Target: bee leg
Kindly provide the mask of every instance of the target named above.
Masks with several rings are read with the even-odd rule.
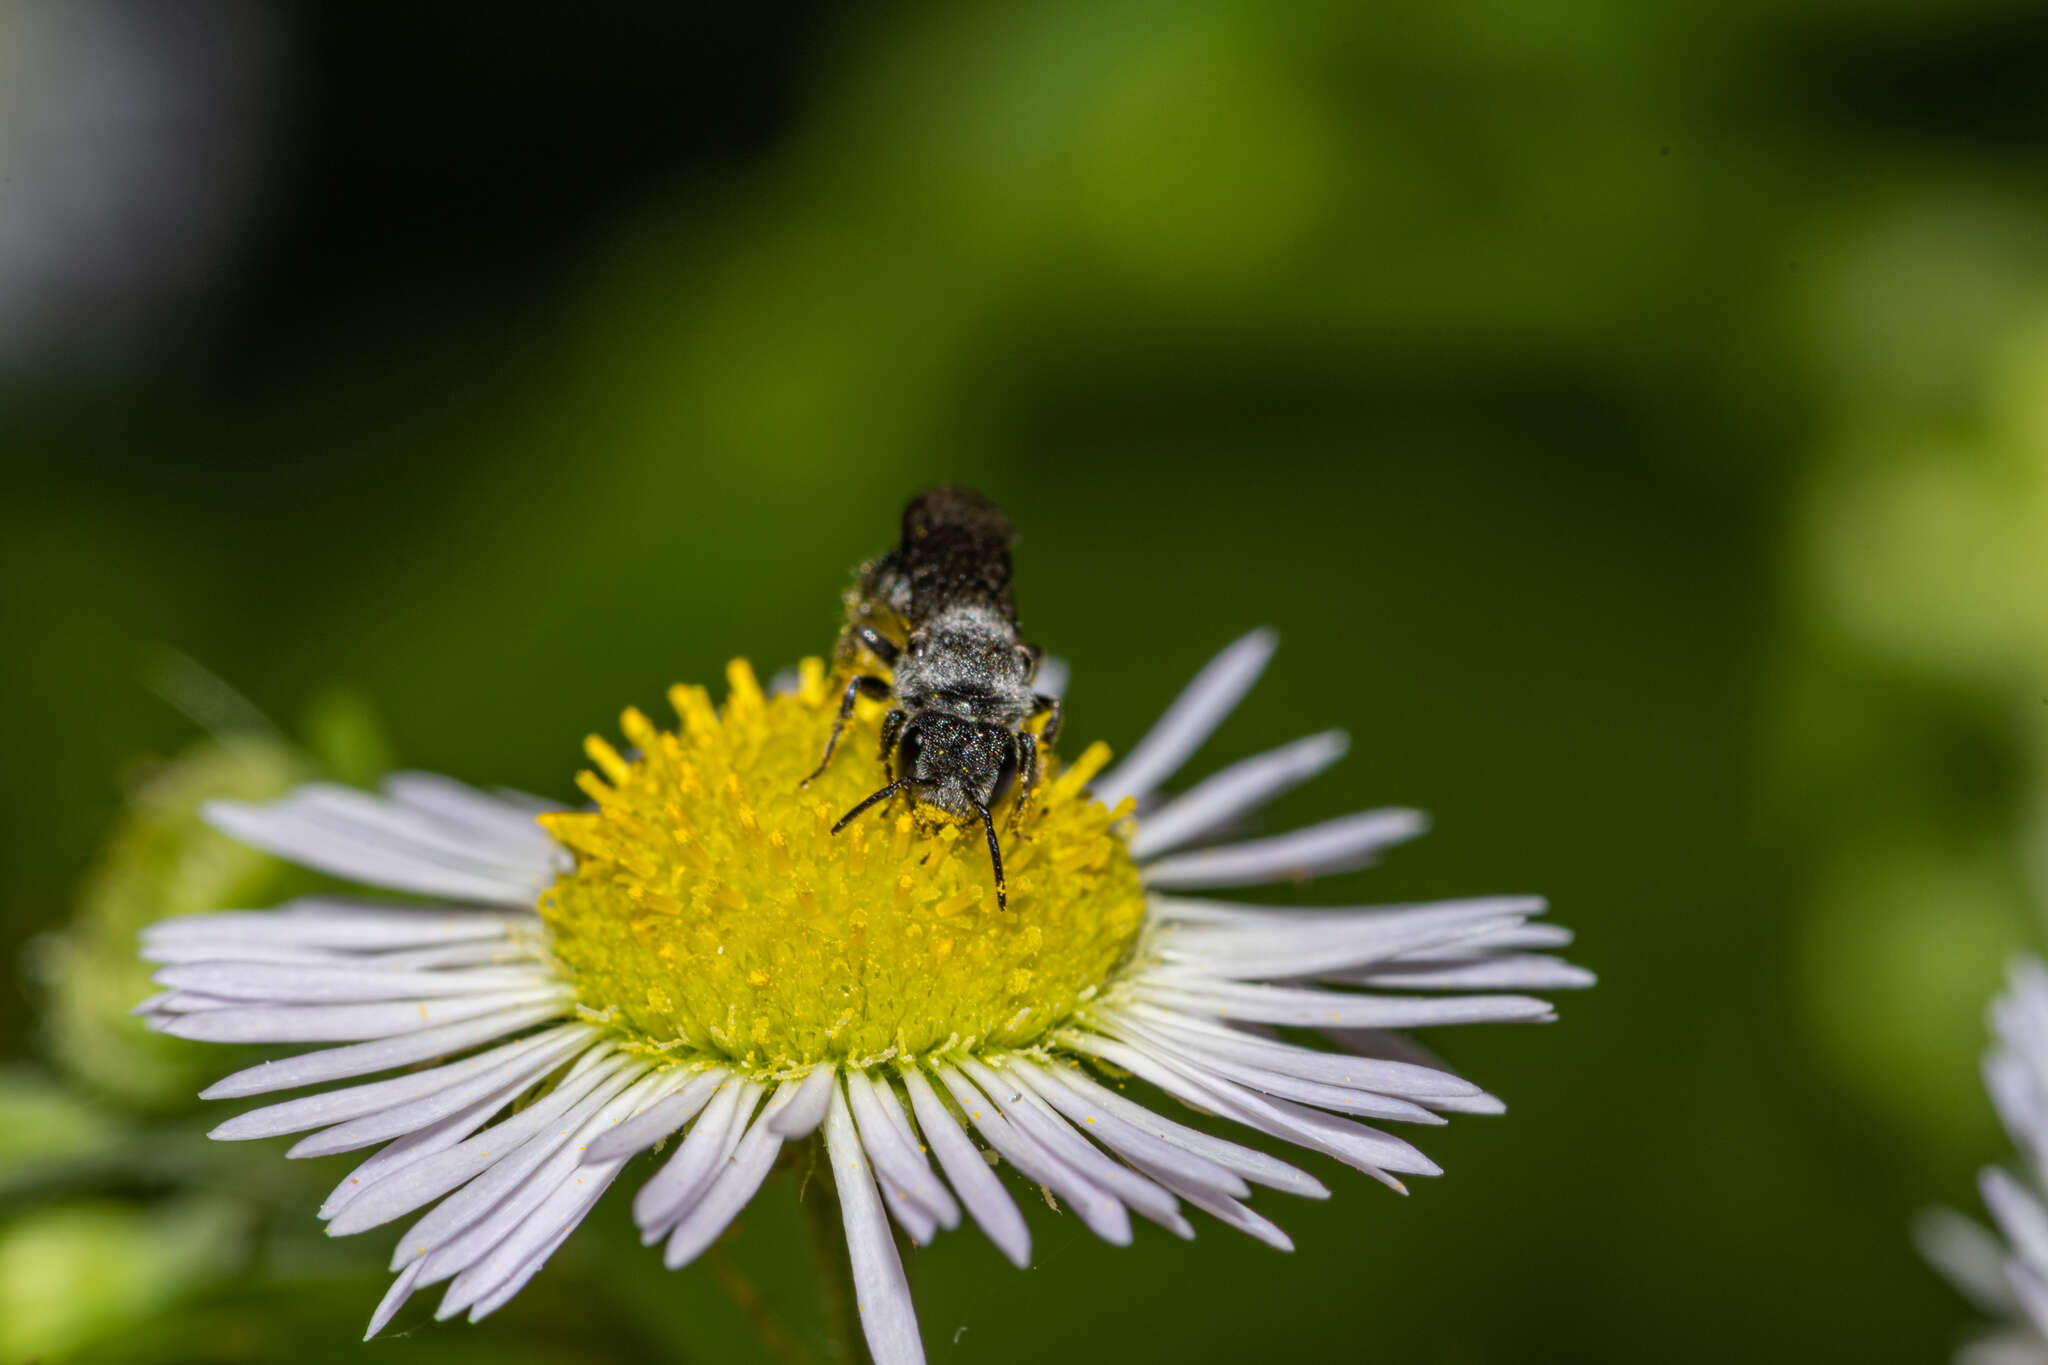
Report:
[[[988,807],[984,805],[978,808],[984,827],[991,858],[999,909],[1007,911],[1007,892],[998,839],[992,816]]]
[[[1055,744],[1061,727],[1063,712],[1062,699],[1038,693],[1035,697],[1035,714],[1042,713],[1049,715],[1041,729],[1041,741],[1049,751]]]
[[[857,625],[848,627],[848,633],[879,660],[884,665],[893,668],[900,653],[901,646],[871,626]]]
[[[1036,792],[1042,773],[1037,737],[1027,731],[1015,737],[1019,755],[1017,793],[1006,824],[1013,832],[1019,829]]]
[[[886,776],[892,783],[896,780],[895,763],[895,752],[897,744],[908,718],[908,713],[899,707],[888,712],[884,717],[880,731],[879,754]]]
[[[804,787],[824,772],[829,763],[844,728],[851,717],[857,697],[863,694],[876,699],[887,698],[891,693],[890,685],[882,679],[871,675],[859,675],[850,680],[845,689],[832,730],[819,765],[800,785]]]

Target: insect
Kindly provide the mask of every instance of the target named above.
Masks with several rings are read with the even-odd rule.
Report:
[[[846,598],[847,613],[835,657],[852,672],[814,778],[825,771],[859,696],[895,700],[881,727],[879,748],[887,783],[848,811],[832,828],[835,834],[871,808],[903,792],[954,819],[979,822],[986,834],[999,908],[1007,909],[1007,892],[992,807],[1016,784],[1019,789],[1007,823],[1018,828],[1042,774],[1041,747],[1050,751],[1060,729],[1060,701],[1033,690],[1042,652],[1021,640],[1011,591],[1013,528],[994,502],[964,486],[942,485],[919,495],[904,508],[899,545],[864,564]],[[891,679],[858,669],[864,654],[891,670]],[[1040,714],[1046,717],[1039,735],[1024,727]]]

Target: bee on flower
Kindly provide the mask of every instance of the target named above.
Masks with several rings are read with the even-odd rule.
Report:
[[[1131,1242],[1134,1216],[1188,1239],[1194,1210],[1286,1251],[1287,1235],[1251,1205],[1253,1186],[1316,1199],[1331,1193],[1317,1178],[1258,1146],[1219,1136],[1168,1112],[1182,1106],[1349,1165],[1395,1190],[1440,1168],[1386,1126],[1501,1111],[1500,1101],[1415,1050],[1402,1029],[1553,1018],[1539,992],[1589,985],[1590,975],[1550,954],[1570,941],[1530,896],[1382,907],[1281,909],[1199,895],[1354,870],[1424,828],[1416,812],[1376,809],[1275,836],[1232,840],[1226,830],[1343,756],[1345,736],[1325,731],[1246,760],[1169,797],[1164,786],[1249,691],[1275,649],[1265,630],[1240,638],[1205,667],[1120,764],[1098,743],[1063,764],[1042,728],[1033,753],[1028,822],[996,821],[994,775],[964,810],[909,808],[844,820],[876,787],[867,763],[817,763],[825,733],[898,760],[911,725],[933,734],[976,696],[861,686],[806,660],[788,691],[765,692],[744,660],[729,665],[723,705],[695,685],[671,689],[676,729],[628,709],[621,748],[593,736],[580,811],[414,772],[390,776],[379,793],[314,783],[270,804],[215,804],[209,818],[240,840],[344,880],[444,902],[438,908],[335,896],[159,921],[142,943],[163,991],[139,1008],[155,1029],[194,1040],[314,1046],[229,1076],[203,1093],[216,1100],[303,1091],[228,1119],[212,1135],[233,1141],[302,1133],[290,1157],[369,1151],[319,1210],[333,1234],[404,1221],[372,1336],[418,1291],[444,1285],[436,1316],[482,1318],[515,1296],[642,1152],[663,1150],[632,1199],[633,1221],[676,1269],[700,1256],[746,1207],[789,1143],[823,1141],[865,1338],[881,1365],[925,1359],[891,1221],[920,1248],[969,1220],[1020,1268],[1032,1245],[1005,1166],[1111,1243]],[[1034,651],[990,744],[1022,758],[1023,722],[1057,713],[1030,690]],[[1330,1048],[1281,1040],[1275,1028],[1319,1030]]]

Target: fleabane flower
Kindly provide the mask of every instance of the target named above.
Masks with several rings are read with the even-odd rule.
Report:
[[[806,787],[835,704],[822,664],[808,662],[790,691],[766,696],[744,661],[731,665],[722,709],[699,687],[674,688],[675,731],[628,710],[622,750],[593,737],[586,810],[561,810],[418,773],[392,776],[381,795],[314,784],[270,805],[217,805],[214,823],[252,845],[352,881],[454,902],[434,908],[329,897],[159,922],[144,940],[165,991],[141,1007],[154,1027],[189,1039],[334,1045],[245,1069],[204,1092],[225,1099],[350,1082],[242,1113],[212,1134],[238,1140],[309,1131],[291,1157],[376,1148],[319,1210],[331,1233],[353,1233],[409,1217],[372,1334],[416,1291],[446,1282],[437,1315],[484,1317],[528,1282],[638,1153],[665,1144],[666,1158],[633,1196],[632,1217],[674,1268],[700,1255],[748,1203],[786,1146],[822,1129],[868,1347],[882,1365],[924,1359],[891,1220],[918,1246],[969,1218],[1019,1267],[1029,1264],[1030,1232],[997,1165],[1008,1166],[1109,1242],[1130,1242],[1133,1215],[1190,1238],[1189,1207],[1285,1250],[1289,1239],[1247,1203],[1253,1185],[1326,1198],[1318,1179],[1276,1157],[1168,1116],[1123,1088],[1134,1077],[1180,1104],[1351,1165],[1393,1188],[1440,1168],[1380,1123],[1434,1124],[1503,1107],[1393,1032],[1421,1026],[1553,1018],[1535,991],[1588,985],[1588,974],[1545,953],[1570,941],[1529,897],[1501,897],[1364,909],[1276,909],[1184,895],[1354,869],[1424,827],[1413,811],[1374,810],[1272,837],[1212,843],[1241,819],[1342,756],[1344,736],[1321,733],[1236,764],[1169,799],[1158,791],[1251,687],[1274,645],[1259,631],[1218,655],[1116,769],[1100,744],[1049,771],[1022,826],[1003,835],[1009,909],[998,909],[981,831],[888,810],[832,834],[835,819],[874,787],[879,707],[860,713],[838,760]],[[1280,1028],[1321,1030],[1340,1051],[1285,1041]]]
[[[1914,1229],[1922,1252],[1963,1294],[2000,1325],[1962,1347],[1955,1359],[1967,1365],[2048,1365],[2048,1168],[2048,968],[2031,956],[2016,962],[2010,970],[2007,990],[1993,1001],[1988,1014],[1994,1041],[1983,1062],[1985,1085],[2005,1128],[2019,1150],[2022,1175],[1994,1165],[1983,1169],[1978,1186],[2003,1239],[1967,1216],[1950,1209],[1931,1210]]]

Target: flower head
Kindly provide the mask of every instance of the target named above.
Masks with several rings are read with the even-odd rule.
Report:
[[[675,688],[676,731],[626,712],[626,753],[594,737],[581,812],[414,773],[389,778],[381,795],[314,784],[270,805],[216,805],[215,823],[248,842],[340,878],[455,902],[436,910],[330,897],[160,922],[144,938],[164,991],[141,1008],[155,1028],[194,1039],[335,1045],[246,1069],[204,1092],[217,1099],[352,1082],[250,1111],[214,1130],[228,1140],[310,1131],[290,1156],[378,1148],[321,1207],[331,1233],[355,1232],[419,1213],[392,1260],[397,1279],[370,1323],[374,1335],[415,1290],[447,1281],[438,1314],[487,1315],[528,1282],[634,1156],[683,1133],[632,1202],[635,1222],[676,1267],[702,1253],[749,1201],[786,1145],[823,1128],[870,1350],[888,1365],[924,1358],[889,1218],[920,1246],[969,1216],[1016,1265],[1028,1264],[1029,1232],[992,1159],[1054,1193],[1098,1236],[1128,1243],[1133,1213],[1188,1238],[1185,1204],[1286,1250],[1287,1236],[1246,1204],[1254,1185],[1325,1198],[1320,1181],[1275,1157],[1168,1117],[1094,1075],[1134,1076],[1190,1107],[1334,1158],[1392,1186],[1439,1169],[1409,1143],[1363,1121],[1429,1124],[1502,1106],[1390,1031],[1421,1026],[1552,1017],[1548,1003],[1520,992],[1583,986],[1591,977],[1542,951],[1569,942],[1527,897],[1360,909],[1271,909],[1180,895],[1349,870],[1423,828],[1412,811],[1370,811],[1279,836],[1197,847],[1343,754],[1342,735],[1319,734],[1237,764],[1166,801],[1157,790],[1235,706],[1271,656],[1271,635],[1243,638],[1206,667],[1126,760],[1108,773],[1101,745],[1050,771],[1032,810],[1004,841],[1009,907],[998,909],[977,832],[914,809],[832,833],[835,817],[874,783],[850,761],[803,787],[830,719],[831,692],[815,660],[775,697],[735,662],[722,709],[701,688]],[[1268,1026],[1322,1029],[1340,1052],[1283,1042]],[[872,749],[879,716],[862,712],[847,742]]]

